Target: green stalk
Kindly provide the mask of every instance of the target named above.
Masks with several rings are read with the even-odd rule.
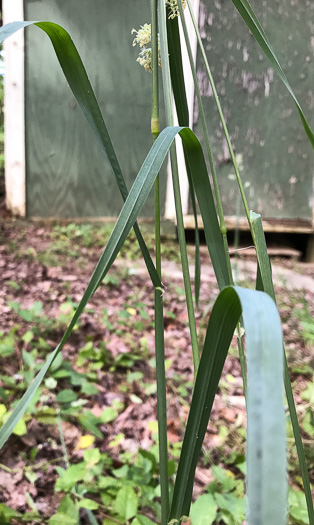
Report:
[[[170,508],[169,499],[168,464],[167,421],[166,381],[165,370],[164,333],[163,304],[163,291],[155,287],[155,343],[156,365],[157,397],[157,408],[159,452],[161,497],[161,525],[167,525]],[[158,85],[158,34],[157,11],[157,0],[151,0],[151,14],[152,18],[151,29],[152,55],[152,106],[151,129],[154,142],[159,134],[159,108]],[[155,232],[156,254],[156,270],[161,280],[161,248],[160,225],[160,206],[159,175],[157,175],[155,182]]]
[[[59,408],[57,421],[58,423],[58,428],[60,439],[63,456],[65,464],[67,469],[70,467],[70,463],[66,447],[64,435],[62,425],[61,417],[60,413],[60,409]]]
[[[161,525],[167,525],[169,513],[169,493],[168,470],[168,455],[167,432],[167,412],[166,391],[165,368],[164,341],[163,299],[162,291],[159,289],[155,289],[155,340],[156,362],[157,392],[157,408],[158,428],[159,450],[160,475],[161,497]]]
[[[209,80],[217,107],[220,118],[226,139],[228,147],[234,168],[237,180],[243,203],[248,222],[250,223],[250,213],[245,194],[244,189],[235,157],[232,146],[229,134],[224,117],[215,85],[208,62],[203,44],[200,35],[193,11],[191,5],[190,0],[187,0],[187,3],[193,24],[202,55]]]
[[[176,213],[178,235],[185,290],[191,340],[194,368],[194,375],[196,376],[199,363],[199,352],[193,302],[190,277],[187,253],[185,237],[183,216],[181,198],[178,170],[176,150],[174,142],[170,149],[170,155]],[[170,73],[168,51],[166,13],[166,9],[164,0],[159,0],[159,19],[160,39],[162,63],[162,74],[167,126],[174,126],[172,106],[172,95]]]
[[[155,196],[155,239],[156,261],[156,269],[159,276],[161,279],[161,244],[160,221],[160,194],[159,177],[158,173],[154,186]]]
[[[157,12],[157,0],[151,0],[151,13],[152,17],[151,30],[152,58],[152,105],[151,128],[154,142],[158,136],[160,131],[159,112],[158,75],[158,35]],[[161,258],[160,235],[160,203],[159,180],[159,176],[158,174],[155,183],[155,226],[156,248],[156,267],[159,277],[161,277]]]
[[[158,137],[160,131],[159,116],[159,107],[158,84],[158,37],[157,14],[157,0],[151,0],[151,14],[152,18],[151,29],[152,60],[152,106],[151,129],[154,140]]]

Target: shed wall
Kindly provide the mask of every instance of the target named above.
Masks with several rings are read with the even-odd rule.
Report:
[[[304,131],[295,106],[290,96],[272,69],[271,65],[248,30],[234,6],[229,0],[201,0],[199,22],[201,34],[216,85],[235,151],[241,157],[242,179],[247,186],[246,191],[250,207],[265,218],[306,219],[312,221],[314,164],[312,150]],[[260,20],[313,128],[314,91],[313,87],[314,65],[314,36],[313,29],[314,3],[310,0],[252,0],[251,4]],[[238,184],[233,179],[232,164],[200,53],[197,55],[197,71],[202,93],[221,190],[225,215],[237,215]],[[196,103],[194,114],[194,131],[202,137],[201,124]],[[239,213],[245,215],[241,204]]]
[[[26,208],[28,216],[55,217],[84,217],[117,216],[122,206],[122,200],[106,160],[67,84],[57,60],[49,39],[38,28],[31,28],[25,32],[25,120],[26,142]],[[49,20],[60,24],[68,30],[81,55],[101,108],[128,186],[130,188],[152,143],[150,131],[151,96],[151,75],[136,63],[137,49],[132,47],[131,28],[137,28],[149,20],[149,3],[141,0],[116,0],[112,2],[100,0],[24,0],[25,20]],[[141,215],[151,217],[154,198],[152,194]],[[161,203],[165,201],[166,174],[164,169],[161,179]]]

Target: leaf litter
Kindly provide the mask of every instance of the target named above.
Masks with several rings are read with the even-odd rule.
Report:
[[[63,361],[44,384],[31,413],[26,416],[27,434],[21,436],[13,435],[0,452],[0,501],[18,512],[30,512],[32,500],[43,522],[56,512],[62,496],[55,488],[59,467],[65,468],[67,462],[62,445],[63,439],[71,466],[83,460],[85,450],[97,448],[101,454],[108,454],[113,461],[111,469],[124,468],[126,454],[136,455],[140,449],[149,450],[156,445],[156,398],[153,319],[154,307],[154,291],[141,262],[126,251],[116,262],[106,279],[89,304],[76,329],[63,350]],[[0,222],[1,245],[0,250],[1,285],[0,292],[1,337],[0,342],[0,386],[1,402],[7,407],[21,395],[47,353],[57,344],[76,305],[82,295],[101,250],[101,238],[92,243],[85,235],[67,236],[67,226],[61,236],[56,234],[63,226],[49,227],[5,219]],[[171,260],[176,250],[172,246],[163,265],[165,316],[165,331],[168,414],[168,437],[172,458],[177,459],[187,418],[193,383],[190,342],[182,281],[177,260]],[[312,423],[308,416],[307,391],[313,365],[313,327],[310,322],[313,315],[314,290],[309,287],[302,289],[302,279],[291,289],[292,275],[311,277],[313,270],[312,266],[277,259],[275,263],[278,301],[297,402],[305,424],[303,432],[306,441],[313,443]],[[239,475],[237,464],[245,452],[245,432],[246,418],[240,366],[234,341],[226,363],[207,432],[195,481],[195,497],[213,482],[212,465],[219,465]],[[201,287],[200,306],[196,314],[200,341],[211,306],[218,292],[213,272],[206,254],[202,251],[203,283]],[[237,258],[241,280],[253,282],[255,263],[253,256]],[[290,485],[299,489],[298,468],[293,465],[290,474]],[[57,422],[58,411],[61,416],[61,434]],[[89,238],[96,235],[94,230],[87,229]],[[310,467],[313,476],[314,462],[312,454]],[[292,461],[296,453],[292,447],[290,457]],[[289,291],[285,285],[288,278]]]

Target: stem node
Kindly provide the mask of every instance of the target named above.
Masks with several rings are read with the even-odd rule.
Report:
[[[159,118],[152,118],[151,121],[151,131],[154,137],[159,134],[160,130],[160,125]]]

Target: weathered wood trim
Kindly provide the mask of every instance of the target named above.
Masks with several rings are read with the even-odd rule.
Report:
[[[309,234],[314,233],[314,228],[311,223],[311,220],[285,219],[263,219],[263,228],[265,232],[280,233],[298,233]],[[228,230],[234,230],[237,226],[240,231],[249,231],[249,226],[246,217],[227,216],[225,219],[226,226]],[[184,218],[184,225],[185,229],[194,229],[195,225],[193,215],[186,215]],[[199,214],[198,219],[198,225],[200,229],[203,229],[203,223],[202,218]]]
[[[190,118],[189,126],[192,128],[193,124],[194,92],[194,84],[192,75],[181,23],[179,21],[180,35],[182,46],[182,58],[185,81],[187,100]],[[183,149],[180,137],[176,142],[179,171],[181,196],[183,214],[186,215],[188,213],[189,203],[189,187],[185,164]],[[170,162],[168,162],[167,191],[166,192],[165,219],[174,219],[176,215],[172,183],[171,169]],[[186,18],[186,22],[190,38],[191,47],[193,52],[194,62],[196,62],[197,42],[197,38],[194,30],[192,21],[187,8],[185,9]],[[191,0],[191,4],[197,21],[199,16],[199,0]],[[174,114],[175,112],[175,104],[174,106]],[[177,118],[175,123],[177,126]]]
[[[4,42],[5,60],[4,96],[5,112],[5,173],[6,203],[7,207],[15,215],[26,216],[25,157],[25,122],[24,99],[24,34],[22,29],[13,35]],[[24,20],[24,9],[23,0],[3,0],[3,15],[4,23]]]

